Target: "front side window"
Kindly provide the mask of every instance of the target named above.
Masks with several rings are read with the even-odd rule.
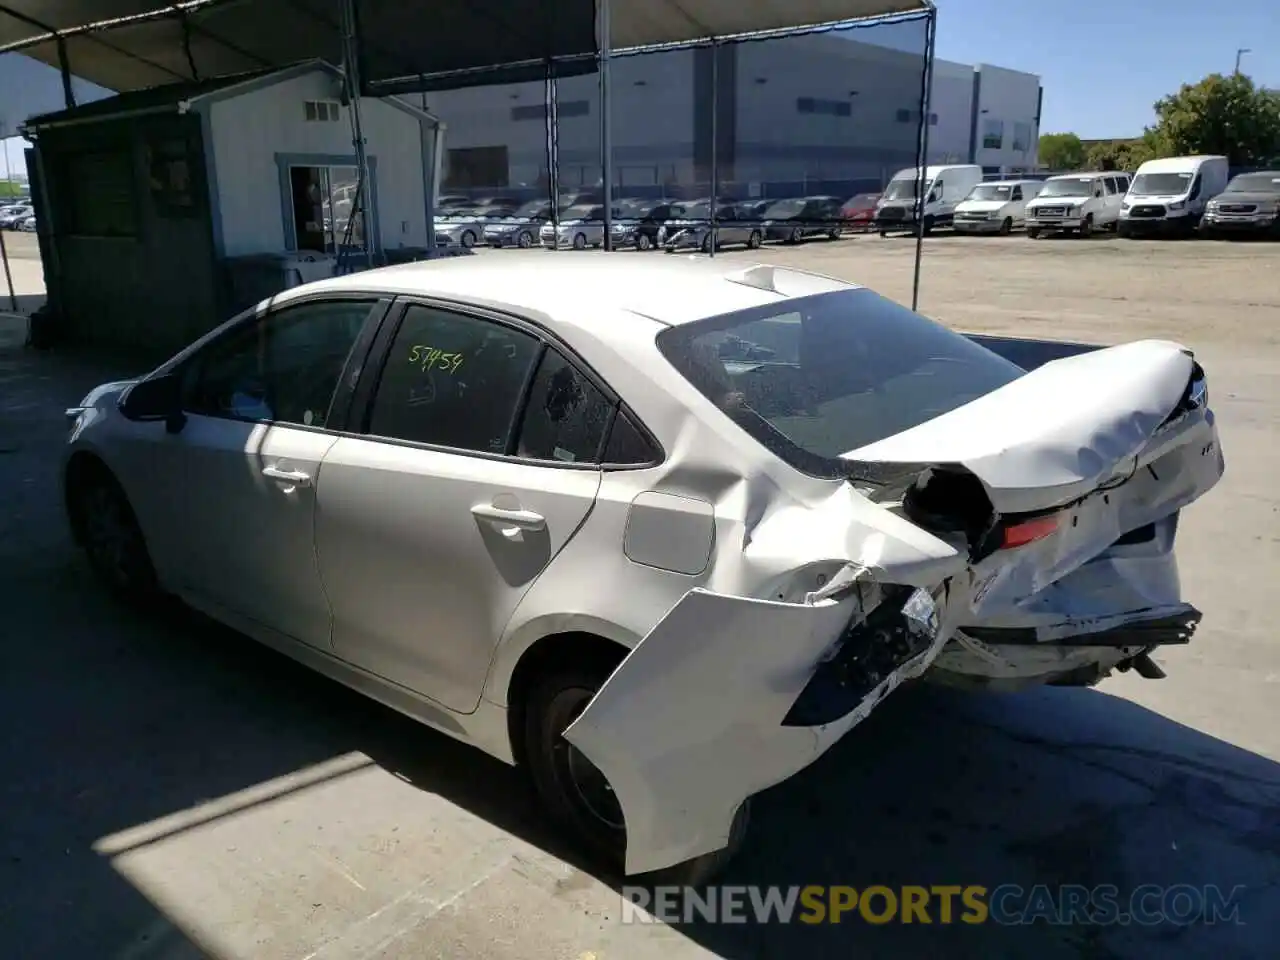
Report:
[[[871,291],[858,289],[798,298],[787,303],[718,316],[666,329],[656,339],[665,358],[707,398],[764,446],[798,469],[821,476],[843,476],[842,455],[924,423],[1008,384],[1023,374],[1022,369],[957,333]]]
[[[387,356],[370,411],[367,433],[378,436],[486,453],[506,454],[513,422],[540,349],[540,340],[524,332],[495,322],[434,307],[408,305]]]
[[[238,420],[276,422],[325,427],[330,405],[347,359],[374,306],[374,300],[341,300],[298,304],[256,320],[211,343],[195,355],[184,373],[183,408],[187,413]]]

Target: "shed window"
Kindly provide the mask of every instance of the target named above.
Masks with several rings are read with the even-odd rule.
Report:
[[[68,199],[66,231],[72,235],[90,237],[136,237],[138,230],[137,194],[135,188],[133,158],[131,152],[87,152],[68,156],[64,167],[63,192]]]
[[[193,216],[197,213],[196,190],[193,180],[196,168],[194,145],[184,137],[150,143],[147,148],[149,187],[157,215],[164,217],[178,217]]]
[[[305,120],[309,122],[337,122],[341,117],[339,101],[324,100],[304,101],[304,112]]]

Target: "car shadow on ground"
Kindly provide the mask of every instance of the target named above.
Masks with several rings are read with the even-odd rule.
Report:
[[[1272,956],[1280,904],[1280,768],[1271,762],[1100,691],[1044,690],[1018,696],[970,695],[919,687],[901,692],[810,770],[759,797],[746,847],[720,882],[733,885],[962,886],[1112,884],[1124,894],[1141,884],[1216,886],[1238,896],[1239,925],[1084,926],[941,923],[876,925],[850,913],[839,924],[675,923],[682,936],[727,959],[795,956],[1126,957]],[[36,410],[37,389],[0,381],[0,397],[22,397],[23,428],[0,440],[0,565],[6,641],[0,684],[0,890],[0,956],[104,956],[103,945],[139,938],[134,956],[213,957],[178,928],[192,929],[143,897],[95,846],[102,838],[350,754],[360,754],[406,781],[590,873],[592,869],[550,833],[521,774],[337,685],[187,610],[123,612],[97,590],[66,536],[57,495],[56,456],[62,407],[78,398],[58,395]]]

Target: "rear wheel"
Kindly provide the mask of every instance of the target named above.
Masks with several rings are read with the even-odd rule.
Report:
[[[648,251],[652,246],[652,242],[647,233],[642,232],[637,235],[636,242],[637,249],[641,251]]]
[[[85,466],[72,473],[68,481],[67,505],[74,531],[96,576],[113,595],[127,603],[138,603],[155,598],[160,593],[154,569],[141,528],[123,490],[105,467]]]
[[[583,843],[603,867],[620,875],[625,868],[626,828],[620,804],[603,773],[561,735],[585,709],[612,671],[611,666],[577,664],[554,667],[536,680],[530,689],[525,711],[525,757],[536,791],[550,815],[568,832]],[[739,810],[734,821],[729,844],[724,848],[647,876],[645,881],[696,886],[707,882],[729,862],[744,840],[750,810],[748,801]]]
[[[789,242],[793,244],[799,244],[803,239],[804,235],[802,229],[798,227],[792,229],[789,236]]]
[[[713,246],[713,240],[711,234],[707,234],[701,242],[700,248],[703,253],[711,253]]]
[[[473,231],[467,230],[462,233],[460,240],[461,246],[468,249],[473,247],[476,241],[476,237]]]
[[[931,216],[925,216],[922,227],[923,229],[923,235],[927,236],[931,234],[934,228],[935,224],[934,218]]]
[[[758,249],[762,244],[763,240],[761,232],[757,230],[753,230],[748,237],[747,245],[748,249]]]

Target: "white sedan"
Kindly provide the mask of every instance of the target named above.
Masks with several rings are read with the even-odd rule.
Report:
[[[72,410],[63,482],[71,527],[103,581],[132,601],[168,594],[429,725],[529,771],[550,813],[614,869],[698,880],[722,863],[743,838],[749,797],[812,764],[900,684],[930,672],[973,683],[1093,682],[1113,667],[1153,667],[1148,650],[1185,639],[1199,614],[1180,599],[1171,543],[1178,511],[1214,485],[1224,469],[1201,371],[1186,349],[1158,340],[1098,350],[1031,341],[978,344],[861,287],[800,271],[701,258],[476,258],[408,264],[298,286],[215,330],[142,379],[99,386]]]

